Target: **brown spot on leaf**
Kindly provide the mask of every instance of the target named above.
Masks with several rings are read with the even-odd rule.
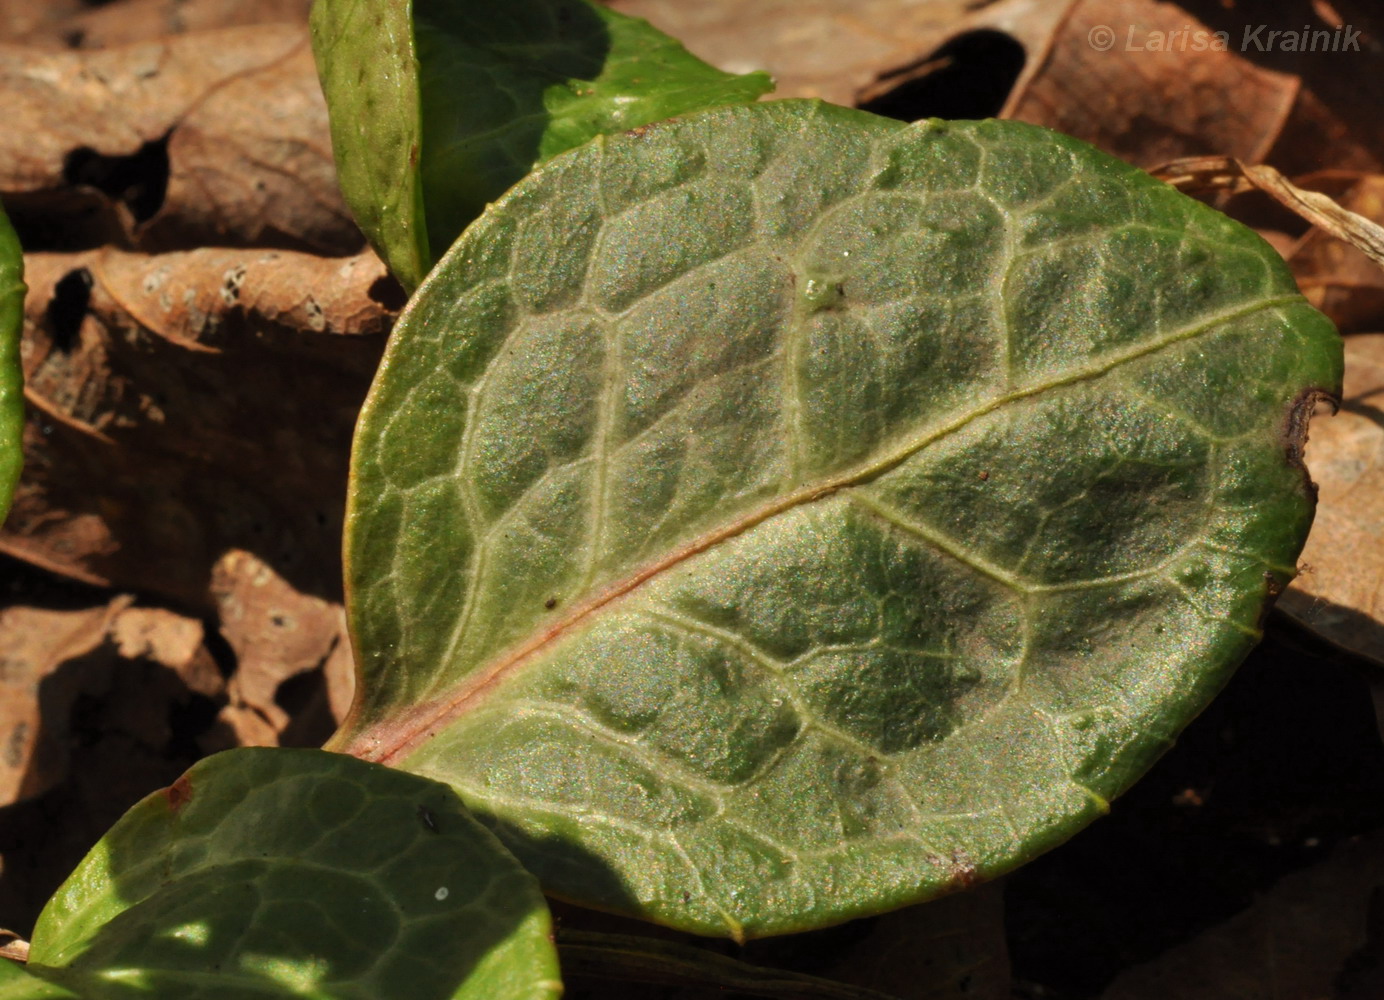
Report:
[[[952,891],[961,891],[969,889],[979,884],[983,881],[974,864],[964,850],[954,848],[949,857],[944,858],[938,855],[929,855],[927,859],[931,865],[944,869],[949,882],[948,889]]]
[[[192,798],[193,791],[192,786],[187,776],[183,775],[164,791],[164,795],[168,802],[170,809],[175,813],[179,812]]]

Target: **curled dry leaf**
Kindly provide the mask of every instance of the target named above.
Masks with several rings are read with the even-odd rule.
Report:
[[[70,249],[107,242],[158,250],[201,245],[273,245],[338,254],[356,252],[363,243],[337,192],[326,117],[303,26],[280,24],[192,33],[92,52],[52,52],[17,46],[0,46],[0,87],[6,91],[9,127],[0,138],[0,190],[29,248]]]
[[[24,361],[30,416],[26,432],[25,470],[0,550],[83,581],[159,594],[210,613],[215,607],[207,589],[213,565],[229,548],[254,552],[303,592],[334,599],[340,588],[339,543],[348,451],[353,425],[397,306],[397,288],[373,255],[331,260],[288,252],[208,249],[156,256],[107,251],[29,256]]]
[[[174,249],[208,243],[302,248],[329,255],[356,252],[364,242],[339,193],[327,129],[327,114],[309,47],[304,43],[278,62],[229,81],[212,92],[172,129],[168,142],[170,172],[164,206],[139,233],[138,243],[148,249]]]
[[[1192,152],[1230,152],[1257,159],[1270,149],[1290,115],[1300,87],[1295,76],[1259,67],[1236,52],[1125,52],[1125,36],[1112,37],[1112,50],[1100,51],[1100,28],[1139,26],[1139,31],[1211,30],[1180,7],[1150,0],[1095,0],[1055,3],[1044,0],[1009,0],[997,4],[876,2],[863,5],[832,0],[803,5],[786,18],[777,7],[764,7],[765,31],[777,32],[776,44],[766,44],[762,32],[745,32],[739,5],[669,3],[665,0],[616,0],[616,8],[651,20],[720,65],[737,69],[762,52],[783,96],[817,96],[913,119],[940,114],[957,96],[928,86],[965,63],[967,88],[1000,86],[994,112],[1066,131],[1143,166]],[[1010,70],[1006,44],[1019,50],[1017,80]]]
[[[1143,167],[1181,156],[1218,153],[1253,161],[1269,160],[1291,175],[1321,168],[1323,152],[1330,149],[1330,165],[1376,171],[1384,164],[1384,142],[1372,116],[1384,98],[1384,80],[1368,57],[1371,36],[1354,32],[1369,21],[1352,10],[1347,21],[1327,20],[1298,1],[1255,5],[1252,17],[1244,6],[1191,0],[1180,5],[1152,0],[1003,0],[966,6],[975,10],[939,31],[915,29],[898,19],[880,21],[900,53],[862,85],[857,78],[846,100],[899,118],[999,116],[1045,125],[1086,140]],[[1300,31],[1326,32],[1337,51],[1293,52],[1264,40],[1268,30]],[[1000,95],[991,109],[954,114],[958,89],[989,92],[996,87]],[[794,58],[833,60],[834,37],[809,38]]]
[[[1315,523],[1303,554],[1303,571],[1279,600],[1278,608],[1331,641],[1377,661],[1384,662],[1384,546],[1379,545],[1384,536],[1384,333],[1346,337],[1346,369],[1343,402],[1335,419],[1314,421],[1306,458],[1319,488],[1319,505]]]
[[[1027,58],[1000,116],[1043,125],[1084,139],[1136,165],[1147,166],[1194,153],[1223,152],[1249,159],[1262,159],[1275,142],[1290,115],[1300,87],[1296,77],[1259,66],[1238,51],[1195,50],[1148,51],[1148,39],[1158,33],[1213,30],[1181,7],[1151,0],[1078,0],[1061,3],[1010,0],[983,8],[956,30],[958,35],[982,31],[1001,32],[1021,43]]]

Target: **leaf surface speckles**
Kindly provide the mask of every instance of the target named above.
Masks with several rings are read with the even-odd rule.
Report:
[[[1310,491],[1294,456],[1303,393],[1337,390],[1341,361],[1335,330],[1302,300],[1274,251],[1237,224],[1077,141],[1015,122],[902,124],[818,103],[791,101],[724,109],[587,145],[542,167],[486,212],[439,265],[398,325],[358,430],[347,544],[350,613],[362,671],[359,702],[333,745],[449,782],[553,893],[705,933],[753,936],[805,929],[917,901],[1002,873],[1074,833],[1147,768],[1256,641],[1265,603],[1287,581],[1313,512]]]

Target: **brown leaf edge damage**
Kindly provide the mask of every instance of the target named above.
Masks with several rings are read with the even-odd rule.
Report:
[[[182,775],[174,783],[164,790],[163,794],[172,812],[177,813],[192,799],[193,787],[187,775]]]
[[[1313,481],[1304,459],[1309,436],[1309,425],[1318,405],[1329,402],[1333,416],[1339,411],[1341,400],[1338,392],[1318,387],[1308,387],[1298,392],[1288,405],[1281,432],[1281,438],[1287,463],[1301,474],[1304,493],[1315,507],[1318,494],[1317,484]],[[1279,595],[1285,590],[1291,578],[1266,570],[1264,574],[1265,586],[1265,597],[1259,613],[1256,627],[1262,632]]]
[[[1289,464],[1301,472],[1310,495],[1315,502],[1317,490],[1316,484],[1312,481],[1304,460],[1305,449],[1309,439],[1308,433],[1310,421],[1318,404],[1323,402],[1331,404],[1333,416],[1339,411],[1341,401],[1338,393],[1318,387],[1310,387],[1300,391],[1290,403],[1282,432],[1282,439]]]

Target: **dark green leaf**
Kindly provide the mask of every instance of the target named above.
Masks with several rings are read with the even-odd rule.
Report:
[[[1289,577],[1312,516],[1312,492],[1296,455],[1315,394],[1337,391],[1342,349],[1331,325],[1303,301],[1276,253],[1241,226],[1076,140],[1013,122],[903,124],[807,101],[729,108],[589,145],[538,170],[487,212],[439,265],[399,323],[358,429],[348,532],[350,610],[361,670],[360,698],[335,745],[449,782],[554,893],[702,932],[758,935],[811,927],[918,901],[1001,873],[1072,835],[1152,763],[1258,639],[1260,614]]]
[[[410,4],[363,0],[318,0],[313,9],[314,46],[331,113],[333,135],[343,190],[360,224],[397,276],[412,289],[435,259],[484,208],[538,164],[597,135],[629,129],[672,116],[726,104],[753,101],[772,87],[764,73],[737,76],[714,69],[644,22],[582,0],[532,0],[496,5],[466,0],[415,0]]]
[[[63,983],[80,982],[86,1000],[148,996],[181,1000],[223,997],[481,1000],[555,998],[561,993],[547,909],[534,882],[464,810],[450,788],[432,781],[321,751],[240,749],[203,760],[170,788],[141,801],[105,836],[48,903],[37,924],[28,968]]]
[[[17,237],[4,213],[0,210],[0,523],[5,519],[22,466],[21,438],[24,420],[23,379],[19,350],[25,288],[22,279],[23,264],[22,253]]]

